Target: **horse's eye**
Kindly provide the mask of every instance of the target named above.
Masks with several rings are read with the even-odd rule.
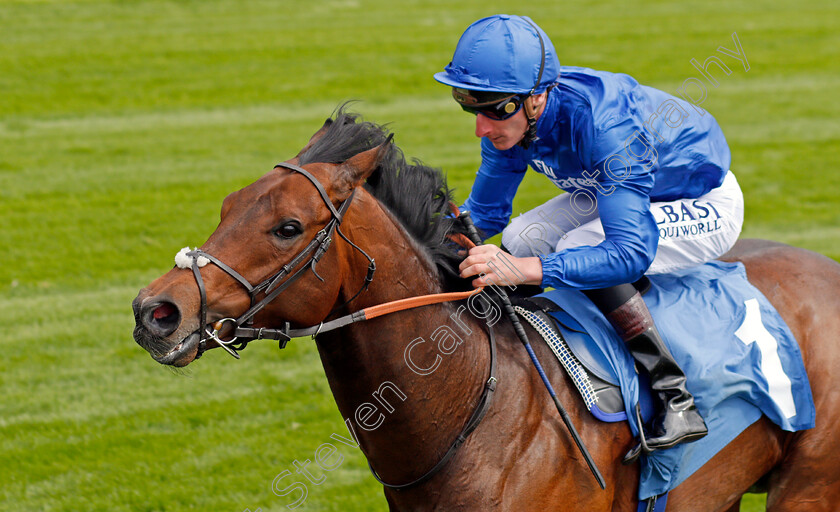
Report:
[[[286,239],[291,239],[303,232],[300,226],[297,222],[288,222],[275,230],[275,234],[280,237]]]

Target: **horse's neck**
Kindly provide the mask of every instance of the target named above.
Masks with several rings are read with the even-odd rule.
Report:
[[[418,477],[417,468],[428,468],[436,462],[435,454],[446,450],[466,421],[487,378],[489,369],[489,351],[484,329],[470,314],[450,303],[424,307],[388,315],[319,336],[318,345],[327,377],[342,415],[357,437],[367,457],[385,479],[399,483]],[[353,302],[354,309],[417,295],[440,292],[441,288],[430,260],[393,218],[379,207],[375,232],[378,243],[363,248],[376,260],[378,269],[369,289]],[[349,299],[358,289],[359,280],[351,280],[341,300]],[[366,211],[367,228],[357,231],[361,241],[363,231],[370,232],[372,212]],[[352,224],[348,223],[347,236],[354,240]]]

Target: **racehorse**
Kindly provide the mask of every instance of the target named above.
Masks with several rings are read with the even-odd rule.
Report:
[[[231,319],[251,310],[256,300],[283,289],[251,315],[252,331],[283,328],[313,334],[336,403],[378,478],[392,485],[410,483],[427,474],[426,480],[399,490],[386,485],[384,493],[391,510],[636,511],[639,466],[620,464],[623,454],[636,443],[626,423],[600,423],[584,408],[570,380],[544,343],[533,344],[550,380],[606,480],[606,490],[600,490],[575,447],[512,328],[503,317],[490,328],[488,319],[464,311],[464,299],[403,310],[327,330],[328,320],[408,297],[469,289],[469,282],[457,278],[458,251],[446,235],[459,232],[457,220],[448,212],[451,194],[440,171],[416,162],[409,164],[381,127],[340,109],[294,158],[224,199],[219,226],[187,265],[176,267],[141,290],[133,304],[136,318],[135,340],[159,362],[184,367],[214,345],[225,345],[235,329]],[[773,303],[800,343],[817,411],[816,429],[785,433],[763,416],[669,495],[668,511],[738,511],[742,494],[751,491],[767,492],[768,511],[835,511],[840,503],[840,466],[834,462],[840,443],[832,427],[840,422],[840,396],[829,377],[840,364],[840,264],[820,255],[771,241],[741,241],[722,259],[744,262],[749,280]],[[491,377],[491,330],[497,342],[496,392],[482,421],[450,458],[439,464],[474,413]],[[451,326],[446,336],[433,337],[439,326]],[[531,341],[538,335],[526,324]]]

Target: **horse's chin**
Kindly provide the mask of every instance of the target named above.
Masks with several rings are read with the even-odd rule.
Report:
[[[158,363],[178,367],[184,367],[196,359],[198,355],[200,336],[197,331],[184,338],[181,342],[176,345],[167,353],[161,356],[151,355]]]

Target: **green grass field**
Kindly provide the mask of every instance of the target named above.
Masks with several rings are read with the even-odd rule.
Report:
[[[751,65],[749,71],[727,56],[733,74],[721,76],[703,105],[719,120],[733,150],[733,165],[747,199],[745,236],[771,238],[840,258],[840,173],[836,169],[840,146],[840,34],[840,7],[836,1],[788,2],[715,1],[667,2],[469,2],[357,0],[307,1],[0,1],[0,349],[0,511],[281,511],[293,500],[272,493],[272,480],[296,460],[313,459],[313,451],[333,433],[346,433],[311,341],[299,340],[280,353],[270,342],[255,343],[238,362],[215,351],[181,374],[159,366],[133,341],[130,303],[138,289],[171,267],[174,254],[185,245],[200,245],[214,229],[223,197],[294,154],[341,101],[358,99],[355,109],[371,120],[389,124],[405,153],[446,170],[460,200],[465,198],[479,157],[471,116],[462,113],[431,75],[447,63],[462,30],[477,18],[502,11],[530,15],[551,35],[563,63],[629,73],[644,83],[673,93],[687,77],[700,77],[689,59],[705,60],[736,31]],[[319,486],[311,485],[302,511],[386,510],[385,502],[358,449],[339,448],[346,460]],[[515,207],[522,212],[556,194],[540,176],[530,176],[520,190]],[[746,498],[743,511],[763,510],[763,497]]]

